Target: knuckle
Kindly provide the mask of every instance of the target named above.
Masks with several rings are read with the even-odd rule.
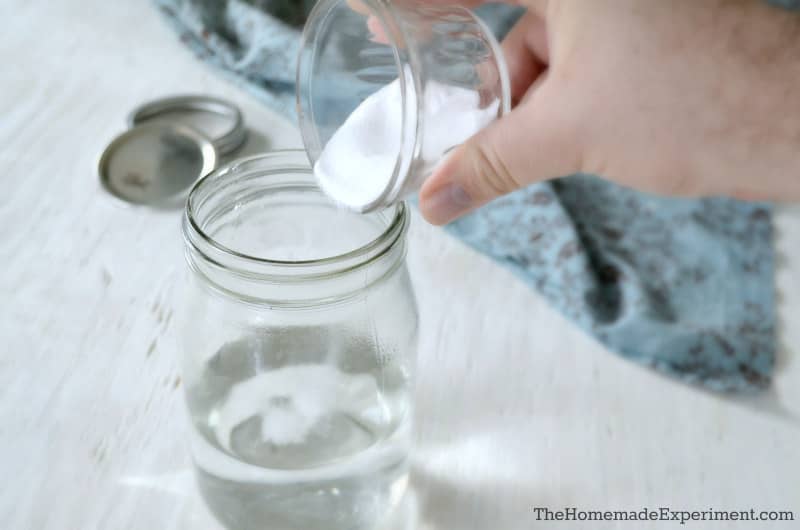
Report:
[[[504,195],[520,187],[517,180],[511,172],[505,162],[496,149],[489,145],[478,144],[471,150],[472,156],[473,173],[475,181],[473,186],[482,195],[481,199],[490,199],[494,197]]]

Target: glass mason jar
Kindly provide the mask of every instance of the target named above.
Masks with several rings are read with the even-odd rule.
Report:
[[[232,530],[345,529],[375,528],[401,499],[407,482],[407,464],[413,408],[411,398],[416,356],[417,310],[405,263],[408,210],[404,203],[364,216],[336,208],[318,189],[303,151],[279,151],[234,162],[198,181],[190,193],[183,222],[186,256],[190,270],[183,312],[182,376],[192,424],[191,445],[200,490],[212,512]]]
[[[488,27],[470,10],[456,5],[434,6],[412,0],[319,0],[310,14],[303,32],[297,67],[297,106],[299,123],[307,154],[318,175],[347,169],[346,173],[320,182],[325,191],[356,211],[369,212],[395,203],[416,190],[450,149],[462,143],[490,121],[507,113],[510,108],[510,84],[502,49]],[[375,106],[371,127],[383,130],[372,132],[364,143],[364,156],[360,158],[350,146],[337,145],[339,151],[350,151],[349,168],[347,157],[337,157],[334,167],[319,161],[324,149],[360,104],[379,91],[391,89]],[[369,188],[356,205],[344,199],[344,195],[352,196],[352,186],[365,187],[364,179],[352,179],[368,165],[381,174],[371,175]]]

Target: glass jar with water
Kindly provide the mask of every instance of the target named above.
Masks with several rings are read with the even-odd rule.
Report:
[[[241,160],[210,174],[195,185],[189,197],[182,226],[190,271],[183,313],[183,377],[192,426],[192,449],[200,491],[220,522],[234,530],[321,530],[377,528],[399,501],[405,489],[413,408],[411,398],[417,339],[417,310],[405,264],[408,211],[403,203],[364,216],[337,208],[317,187],[304,151],[283,151]]]

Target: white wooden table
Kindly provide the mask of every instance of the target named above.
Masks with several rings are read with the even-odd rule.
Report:
[[[10,2],[0,2],[0,39],[0,283],[0,530],[218,530],[195,492],[184,437],[185,421],[173,328],[174,293],[184,266],[177,213],[120,207],[102,193],[94,175],[95,158],[114,134],[122,132],[127,111],[144,100],[172,93],[210,93],[239,103],[256,134],[247,149],[252,152],[301,144],[294,127],[218,77],[185,50],[148,2]],[[774,387],[762,397],[733,400],[687,387],[618,358],[579,331],[509,273],[416,217],[410,236],[410,263],[422,314],[418,393],[419,431],[414,473],[419,530],[480,530],[681,528],[677,523],[593,523],[537,522],[533,507],[627,510],[645,507],[795,510],[795,523],[695,523],[685,528],[800,528],[800,333],[794,322],[800,315],[800,210],[785,208],[776,217],[781,352]]]

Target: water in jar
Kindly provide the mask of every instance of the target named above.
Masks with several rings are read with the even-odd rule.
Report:
[[[380,527],[381,520],[399,501],[405,488],[410,434],[410,396],[404,357],[378,347],[373,337],[363,335],[364,328],[344,325],[290,326],[252,330],[223,345],[202,366],[198,379],[187,386],[187,399],[194,428],[192,444],[200,489],[209,507],[225,525],[234,530],[364,530]]]

